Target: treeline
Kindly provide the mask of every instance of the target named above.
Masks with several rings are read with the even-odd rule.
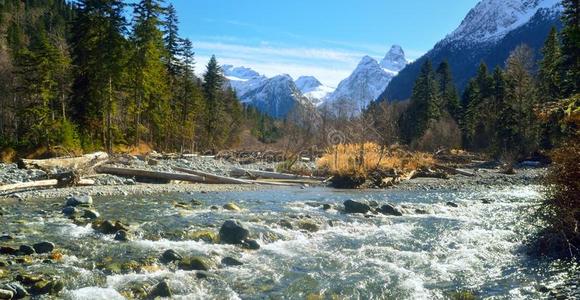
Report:
[[[521,45],[512,51],[504,67],[489,71],[484,61],[480,65],[476,76],[471,79],[461,97],[453,84],[452,75],[448,64],[444,61],[435,70],[429,60],[424,63],[415,84],[410,102],[403,104],[374,103],[367,114],[385,116],[385,111],[395,111],[399,114],[387,116],[391,123],[372,122],[379,125],[378,132],[392,131],[393,126],[397,127],[398,138],[403,142],[421,150],[436,150],[441,147],[466,149],[478,152],[486,152],[509,161],[527,156],[540,149],[551,149],[570,137],[570,128],[562,125],[558,118],[542,119],[542,112],[545,107],[571,97],[578,97],[578,88],[580,84],[580,45],[578,41],[578,8],[573,1],[564,1],[563,23],[566,25],[560,34],[554,27],[548,36],[542,50],[543,60],[535,62],[534,50],[525,45]],[[396,109],[385,109],[388,105],[400,107]]]
[[[276,122],[252,109],[242,106],[231,89],[225,88],[225,81],[216,58],[212,57],[202,78],[197,78],[194,71],[195,61],[193,43],[179,36],[177,13],[172,5],[167,5],[161,0],[142,0],[132,5],[120,0],[81,0],[74,2],[62,0],[0,0],[0,147],[11,147],[25,151],[42,146],[48,148],[58,145],[71,150],[89,150],[102,149],[112,151],[119,147],[134,146],[144,143],[158,150],[175,151],[213,151],[234,146],[240,142],[241,135],[245,129],[264,141],[270,141],[277,131]]]

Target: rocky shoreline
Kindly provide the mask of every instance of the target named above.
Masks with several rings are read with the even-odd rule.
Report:
[[[95,185],[89,186],[79,186],[47,189],[43,190],[29,190],[0,194],[0,201],[4,198],[29,199],[42,198],[55,198],[85,194],[96,196],[112,196],[147,195],[169,193],[249,191],[264,189],[276,189],[285,187],[262,186],[258,185],[213,184],[174,182],[161,182],[139,181],[135,178],[122,177],[106,174],[95,174],[88,177],[95,181]],[[451,176],[447,179],[429,178],[417,178],[405,181],[388,189],[414,191],[444,189],[456,190],[466,185],[475,186],[483,188],[501,185],[530,184],[541,184],[547,168],[521,166],[516,169],[516,174],[507,175],[502,172],[500,168],[469,168],[476,175],[472,177],[457,175]],[[128,167],[146,170],[168,172],[176,168],[188,168],[223,176],[228,176],[233,169],[243,168],[251,170],[272,171],[276,169],[277,163],[261,161],[242,165],[237,160],[217,159],[210,157],[193,157],[161,160],[142,158],[131,156],[124,156],[115,159],[111,166],[118,167]],[[5,184],[35,181],[48,178],[47,173],[38,169],[31,170],[19,169],[16,164],[0,164],[0,185]],[[314,162],[301,163],[304,167],[315,170]]]

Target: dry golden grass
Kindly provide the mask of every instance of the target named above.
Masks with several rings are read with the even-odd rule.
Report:
[[[361,148],[361,144],[342,144],[334,146],[328,149],[323,157],[318,160],[317,165],[319,169],[325,170],[334,175],[367,175],[369,172],[395,170],[398,172],[408,172],[423,167],[427,167],[434,164],[434,160],[431,154],[416,152],[410,152],[395,148],[384,148],[374,143],[364,143]]]

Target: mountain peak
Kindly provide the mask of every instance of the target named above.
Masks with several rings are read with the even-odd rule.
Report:
[[[407,65],[408,61],[406,59],[404,51],[401,46],[397,45],[393,45],[389,51],[382,60],[380,64],[383,68],[396,73],[403,69]]]
[[[515,29],[525,24],[535,15],[538,10],[543,9],[557,10],[561,9],[561,0],[482,0],[471,10],[458,28],[446,37],[443,43],[446,44],[459,41],[469,43],[495,42],[501,39]]]
[[[224,76],[235,79],[248,80],[257,78],[262,76],[257,72],[250,68],[245,67],[243,66],[239,67],[235,67],[232,65],[223,65],[222,68],[224,75]]]
[[[295,83],[299,90],[303,93],[307,93],[321,86],[322,86],[322,84],[318,79],[313,76],[300,76],[295,82]]]

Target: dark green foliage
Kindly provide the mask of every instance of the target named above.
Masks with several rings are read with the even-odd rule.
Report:
[[[565,26],[562,32],[562,49],[563,53],[562,60],[563,75],[562,82],[562,92],[564,97],[567,97],[577,93],[580,86],[580,9],[578,0],[563,0],[564,11],[562,16],[562,20]]]
[[[449,65],[447,61],[443,61],[439,66],[436,71],[439,84],[439,89],[441,98],[441,102],[440,107],[446,109],[453,118],[457,121],[460,119],[461,107],[457,90],[455,86]]]
[[[544,102],[554,101],[558,99],[560,95],[562,59],[560,42],[558,39],[558,34],[557,29],[553,27],[546,41],[542,50],[543,57],[540,63],[539,77],[541,96]]]
[[[405,141],[410,142],[415,139],[421,137],[427,128],[430,121],[438,119],[441,115],[441,99],[438,86],[432,66],[430,61],[426,61],[423,66],[420,74],[416,81],[410,106],[407,111],[402,117],[401,121],[402,137]]]

